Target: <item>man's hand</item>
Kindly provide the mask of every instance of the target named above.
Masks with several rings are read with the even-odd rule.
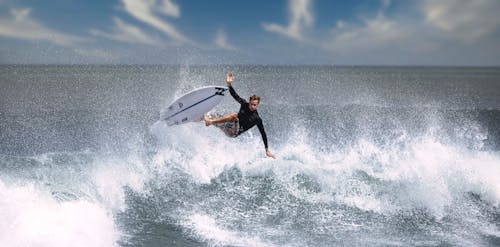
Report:
[[[276,158],[267,148],[266,150],[266,156],[268,157],[272,157],[270,158],[276,159]]]
[[[232,85],[234,78],[232,72],[230,72],[227,74],[226,81],[226,82],[228,86],[232,86]]]

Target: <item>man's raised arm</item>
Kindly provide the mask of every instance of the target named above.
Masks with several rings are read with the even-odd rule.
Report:
[[[232,73],[230,71],[227,75],[226,80],[226,82],[229,88],[230,93],[234,99],[240,103],[241,104],[247,103],[246,100],[245,100],[238,95],[232,86],[233,80],[234,82],[234,77]]]

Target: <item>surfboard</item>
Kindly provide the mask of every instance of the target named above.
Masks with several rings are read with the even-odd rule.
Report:
[[[221,102],[223,98],[228,91],[228,87],[218,86],[208,86],[199,88],[187,93],[175,100],[167,107],[162,110],[160,115],[160,119],[167,122],[167,126],[178,125],[193,121],[198,121],[204,114],[208,112]]]

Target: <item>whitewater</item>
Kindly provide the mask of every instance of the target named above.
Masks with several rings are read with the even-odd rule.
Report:
[[[1,65],[0,70],[0,216],[0,246],[499,246],[500,239],[500,68],[437,67],[259,66],[248,65],[234,66],[153,66],[51,65],[43,66]],[[161,109],[182,94],[195,88],[210,85],[224,85],[225,73],[230,70],[236,75],[234,88],[243,98],[256,93],[263,98],[259,110],[268,136],[270,149],[277,157],[276,161],[266,157],[258,129],[253,129],[235,139],[226,137],[220,130],[197,122],[170,127],[158,120]],[[228,113],[238,110],[238,103],[227,96],[213,112]]]

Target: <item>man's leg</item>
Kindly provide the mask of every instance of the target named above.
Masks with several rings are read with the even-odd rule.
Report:
[[[209,126],[214,124],[228,122],[235,121],[237,118],[237,113],[231,113],[233,114],[229,114],[220,118],[213,119],[209,119],[205,114],[204,119],[206,126]]]

